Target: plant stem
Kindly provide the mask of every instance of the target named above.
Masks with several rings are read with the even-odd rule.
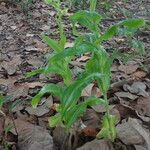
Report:
[[[107,95],[108,94],[104,93],[104,99],[106,103],[105,107],[106,109],[106,113],[108,117],[109,115],[109,105]]]
[[[90,0],[90,10],[91,12],[95,11],[97,2],[97,0]]]

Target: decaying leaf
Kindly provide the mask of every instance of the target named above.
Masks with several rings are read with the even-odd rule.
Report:
[[[116,92],[115,95],[119,98],[127,98],[131,100],[134,100],[138,98],[139,97],[128,92]]]
[[[3,62],[3,65],[2,65],[5,70],[7,71],[8,75],[12,75],[17,71],[18,67],[21,63],[22,62],[20,56],[21,55],[16,55],[11,61],[7,62]]]
[[[139,113],[140,114],[143,116],[145,115],[149,117],[150,117],[150,97],[146,98],[143,98],[141,97],[137,100],[137,104],[136,109]]]
[[[128,122],[125,122],[121,124],[117,125],[118,136],[121,141],[127,145],[138,144],[138,145],[141,144],[145,144],[146,148],[149,149],[150,149],[150,137],[149,132],[146,131],[138,121],[137,119],[129,118]]]
[[[112,143],[106,140],[98,140],[96,139],[92,141],[87,143],[81,147],[79,148],[76,149],[78,150],[114,150]]]
[[[126,74],[132,74],[133,73],[138,69],[139,65],[135,64],[136,65],[120,65],[118,68],[118,69]]]
[[[50,135],[47,130],[39,126],[34,125],[27,122],[20,120],[22,119],[17,119],[16,121],[15,119],[15,124],[18,134],[18,146],[19,150],[55,150],[55,149],[52,137]]]
[[[141,82],[134,82],[131,86],[127,84],[126,83],[123,87],[125,91],[129,91],[131,93],[139,95],[144,97],[148,97],[149,95],[146,91],[146,87],[145,83]]]
[[[142,78],[146,76],[146,72],[142,71],[137,71],[133,73],[132,76],[132,77],[137,78]]]

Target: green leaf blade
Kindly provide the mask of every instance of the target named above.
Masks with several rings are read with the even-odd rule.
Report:
[[[39,93],[32,98],[32,102],[31,103],[34,109],[35,108],[36,108],[41,99],[44,94],[49,93],[54,94],[52,95],[57,96],[61,98],[62,97],[62,93],[63,89],[59,86],[54,84],[50,84],[46,85],[41,89]]]

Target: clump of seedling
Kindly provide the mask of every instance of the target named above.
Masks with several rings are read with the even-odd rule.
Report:
[[[57,113],[49,118],[49,123],[52,128],[58,125],[62,125],[69,129],[72,127],[75,122],[86,110],[87,106],[98,105],[102,105],[106,107],[106,112],[103,118],[102,123],[102,127],[101,131],[97,134],[97,138],[105,138],[109,139],[113,141],[116,137],[116,127],[115,129],[116,120],[115,116],[111,115],[109,111],[109,103],[107,97],[107,93],[110,87],[111,73],[110,69],[113,59],[109,55],[102,45],[104,40],[106,41],[113,37],[117,35],[120,29],[127,29],[125,30],[137,29],[145,24],[143,19],[129,19],[118,23],[110,27],[102,34],[99,25],[102,18],[101,15],[96,12],[95,9],[97,2],[96,0],[90,0],[90,10],[80,10],[70,17],[73,27],[73,32],[76,38],[74,42],[74,46],[70,48],[64,48],[67,41],[64,31],[63,21],[62,18],[66,13],[66,9],[62,10],[60,0],[46,0],[47,3],[51,5],[56,9],[57,13],[57,22],[59,26],[60,40],[58,41],[52,39],[47,36],[43,37],[44,41],[54,50],[52,55],[48,57],[48,62],[47,66],[34,71],[28,74],[30,76],[39,73],[47,74],[51,73],[59,75],[63,78],[64,85],[54,84],[48,84],[43,87],[37,95],[33,97],[32,102],[32,107],[37,107],[40,100],[44,94],[49,93],[60,98],[60,103],[57,108]],[[72,59],[77,56],[87,53],[87,52],[91,54],[91,58],[87,62],[84,71],[76,78],[78,79],[73,79],[72,73],[69,65]],[[89,84],[94,81],[98,82],[97,83],[99,88],[103,95],[103,98],[92,96],[81,102],[79,102],[82,90]],[[76,23],[86,28],[88,32],[84,33],[79,32],[76,28]]]

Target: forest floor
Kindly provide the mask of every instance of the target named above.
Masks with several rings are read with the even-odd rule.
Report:
[[[17,5],[9,2],[0,0],[0,94],[5,96],[3,106],[1,95],[0,104],[0,150],[18,150],[56,150],[54,149],[69,150],[75,149],[82,150],[150,150],[150,0],[141,1],[137,0],[121,0],[105,3],[101,2],[97,7],[98,11],[103,17],[101,27],[103,32],[108,26],[127,18],[144,18],[147,24],[137,32],[134,38],[141,41],[141,48],[145,46],[145,54],[140,54],[125,63],[121,57],[115,60],[111,68],[112,76],[111,86],[108,95],[112,114],[116,115],[117,119],[117,127],[118,136],[114,143],[106,140],[99,140],[95,139],[96,135],[100,129],[102,116],[105,110],[102,106],[96,106],[87,109],[87,111],[81,118],[84,128],[78,128],[70,134],[66,135],[64,129],[60,127],[53,129],[48,127],[48,117],[54,114],[54,105],[59,101],[50,95],[41,99],[40,105],[34,110],[31,106],[31,99],[41,88],[45,84],[50,82],[54,83],[63,82],[56,76],[47,76],[39,75],[29,78],[24,77],[26,73],[46,65],[46,61],[45,56],[53,51],[42,41],[41,34],[46,34],[55,39],[58,39],[57,31],[58,29],[55,18],[56,12],[51,6],[47,6],[43,1],[37,0],[26,13]],[[133,50],[123,37],[115,38],[104,43],[106,50],[111,52],[116,49],[127,54]],[[75,75],[81,72],[85,62],[89,59],[90,55],[84,55],[75,59],[72,63],[72,70]],[[95,85],[92,82],[82,93],[82,97],[87,97],[92,95],[101,96],[101,94]],[[68,40],[68,44],[72,44],[71,25],[66,16],[65,23]]]

